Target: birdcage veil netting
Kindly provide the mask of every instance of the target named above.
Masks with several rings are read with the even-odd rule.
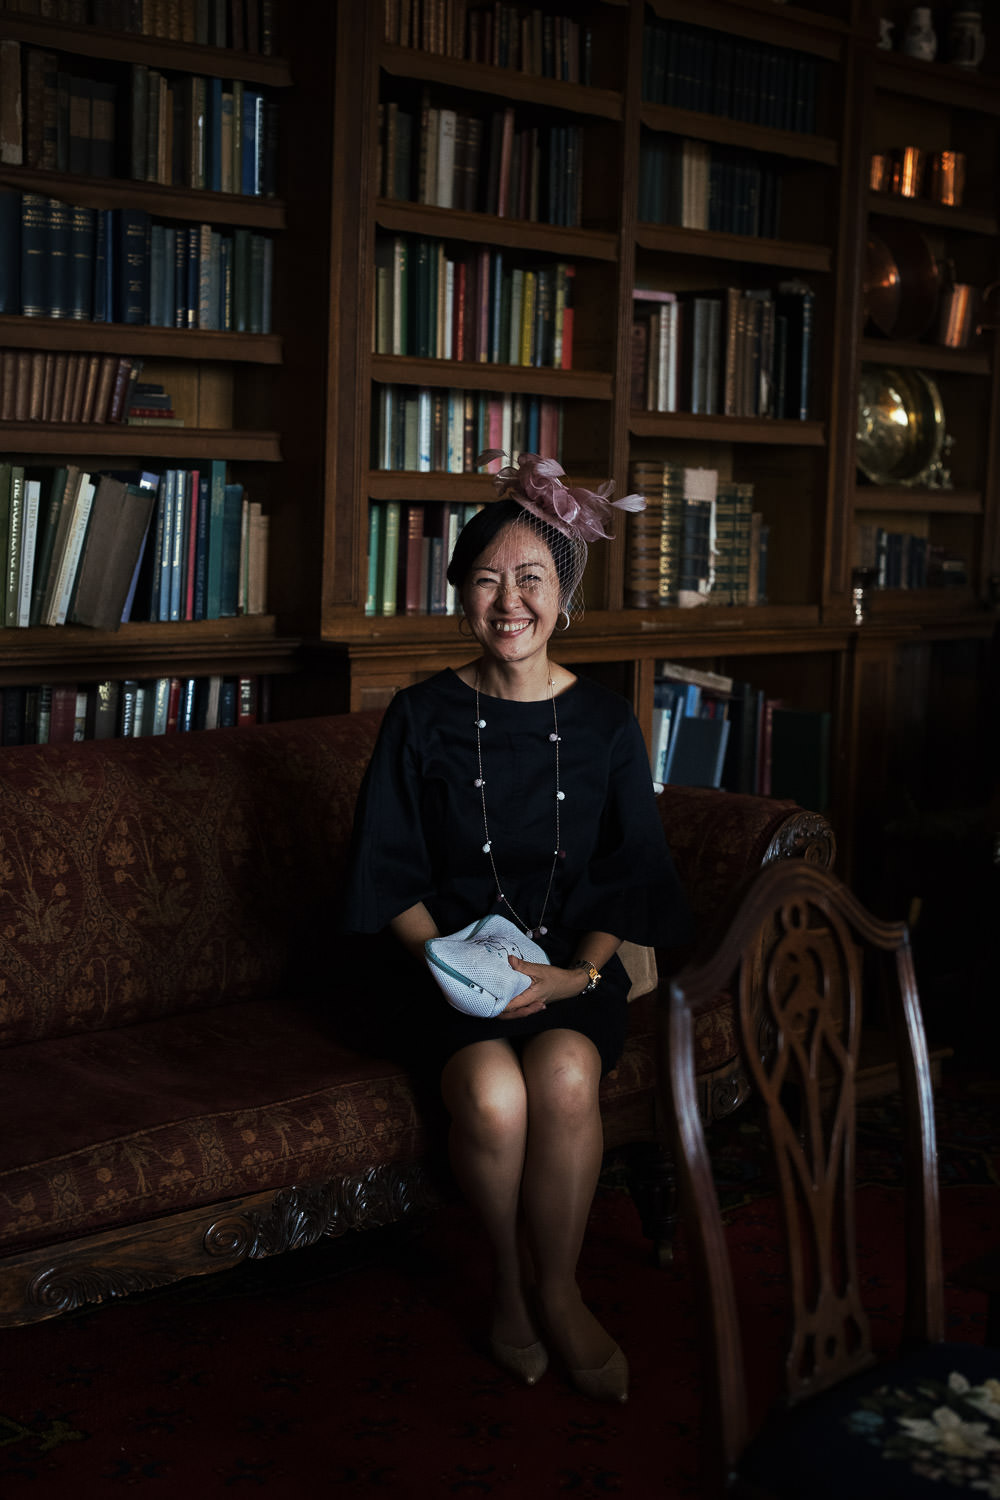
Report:
[[[605,529],[613,508],[629,511],[641,510],[647,502],[637,494],[613,502],[610,497],[614,485],[608,480],[595,491],[562,483],[563,468],[554,460],[531,454],[520,454],[516,463],[505,463],[491,477],[498,496],[469,522],[459,537],[448,570],[448,581],[460,589],[474,562],[489,560],[500,572],[532,562],[532,553],[545,564],[550,556],[559,593],[559,608],[570,620],[583,614],[582,584],[591,541],[610,538],[611,533]],[[486,450],[477,461],[479,467],[506,456],[500,450]]]

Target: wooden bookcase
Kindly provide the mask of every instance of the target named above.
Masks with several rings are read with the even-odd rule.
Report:
[[[571,16],[592,38],[581,81],[563,81],[440,50],[435,26],[475,7],[450,1],[309,7],[297,2],[280,8],[282,34],[275,58],[121,35],[0,11],[4,34],[101,59],[243,78],[280,94],[280,197],[266,200],[42,174],[46,191],[83,201],[144,206],[180,220],[243,224],[276,235],[274,336],[262,337],[0,319],[0,341],[44,347],[126,347],[211,377],[224,421],[156,441],[160,454],[224,456],[266,502],[271,518],[269,615],[193,626],[127,626],[106,639],[82,630],[4,631],[0,682],[208,668],[275,672],[277,714],[380,706],[401,686],[466,657],[454,614],[366,614],[370,507],[477,503],[492,493],[483,474],[379,468],[372,455],[383,390],[395,386],[561,402],[563,466],[582,482],[612,476],[623,494],[636,460],[707,466],[754,487],[754,502],[770,527],[768,602],[754,607],[626,608],[628,524],[591,558],[585,617],[558,641],[559,658],[626,691],[649,730],[658,662],[667,659],[721,670],[791,705],[831,715],[831,805],[845,875],[865,874],[877,858],[887,792],[904,786],[918,802],[976,797],[988,774],[982,694],[995,632],[1000,544],[996,435],[1000,410],[992,332],[968,349],[943,348],[927,338],[888,341],[865,324],[866,243],[873,214],[917,226],[960,279],[984,286],[1000,274],[995,186],[1000,96],[1000,34],[989,20],[986,62],[977,74],[878,51],[878,14],[894,15],[900,34],[908,6],[867,0],[701,0],[695,22],[709,34],[809,58],[815,76],[815,130],[805,133],[643,99],[644,29],[695,21],[687,0],[545,0],[538,13]],[[633,289],[769,288],[798,276],[816,291],[809,419],[690,415],[633,409],[630,397]],[[396,353],[376,348],[377,246],[393,239],[441,243],[455,263],[486,248],[515,268],[574,266],[574,365],[568,369]],[[424,105],[489,120],[509,106],[525,127],[564,125],[580,132],[584,166],[579,223],[573,227],[467,208],[445,207],[382,191],[387,106],[419,114]],[[784,186],[778,234],[768,239],[653,223],[639,218],[641,143],[676,136],[768,163]],[[869,486],[855,468],[861,369],[887,361],[931,373],[941,390],[951,435],[952,488]],[[856,621],[851,583],[861,526],[887,519],[967,558],[964,587],[869,591],[865,621]],[[909,145],[967,153],[967,201],[958,209],[869,191],[872,153]],[[121,460],[86,433],[0,430],[0,449]],[[953,786],[938,716],[946,711],[973,752],[963,758],[962,786]],[[404,44],[400,23],[426,15],[428,46]],[[0,183],[33,183],[39,174],[4,166]],[[133,454],[154,456],[148,436],[128,437]],[[956,662],[964,690],[950,690]]]
[[[0,422],[0,451],[6,459],[41,472],[71,462],[90,472],[197,466],[217,459],[269,511],[280,508],[283,444],[278,397],[285,355],[282,333],[254,334],[47,317],[0,316],[0,350],[135,357],[144,361],[143,379],[162,378],[185,425],[173,431],[106,423],[75,424],[37,420]],[[172,624],[129,622],[113,633],[72,626],[0,629],[0,688],[40,683],[89,685],[108,679],[287,673],[296,665],[297,639],[281,617],[285,599],[298,597],[295,583],[271,566],[268,613]],[[90,23],[97,7],[76,5],[74,21],[39,14],[43,6],[0,5],[0,38],[20,44],[23,61],[32,49],[53,54],[66,74],[111,80],[117,89],[115,147],[119,168],[128,157],[131,108],[130,81],[133,67],[158,68],[181,88],[188,77],[241,81],[278,100],[289,95],[292,76],[285,52],[236,52],[229,46],[199,45],[178,36],[127,34]],[[100,210],[141,209],[161,222],[178,226],[204,224],[227,233],[240,228],[280,241],[287,223],[284,197],[210,191],[117,176],[101,177],[29,164],[26,150],[23,162],[0,164],[0,187]],[[280,282],[283,251],[278,250],[276,282]]]

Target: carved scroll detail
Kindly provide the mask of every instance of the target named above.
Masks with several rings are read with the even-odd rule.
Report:
[[[322,1238],[340,1236],[349,1230],[384,1226],[441,1201],[423,1167],[374,1167],[363,1174],[309,1187],[293,1187],[277,1192],[267,1212],[234,1213],[218,1219],[206,1231],[203,1242],[206,1253],[217,1258],[234,1260],[263,1258],[312,1245]]]
[[[35,1276],[27,1288],[28,1303],[52,1313],[72,1311],[86,1305],[125,1296],[164,1285],[175,1279],[170,1275],[135,1269],[124,1269],[93,1266],[53,1266]]]
[[[819,814],[806,811],[792,815],[775,831],[761,864],[767,864],[774,860],[790,858],[801,858],[808,864],[828,869],[832,867],[836,851],[836,842],[833,830],[826,818]]]

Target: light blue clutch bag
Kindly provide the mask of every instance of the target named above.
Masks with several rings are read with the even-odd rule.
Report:
[[[428,939],[424,946],[433,974],[449,1003],[460,1011],[483,1018],[491,1018],[501,1013],[512,1000],[530,985],[529,977],[509,967],[508,958],[512,955],[532,963],[546,964],[550,962],[544,951],[511,922],[499,914],[490,914],[449,935]]]

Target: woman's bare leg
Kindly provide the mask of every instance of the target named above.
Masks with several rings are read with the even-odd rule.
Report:
[[[521,1189],[524,1216],[546,1328],[558,1353],[572,1370],[598,1370],[614,1351],[615,1343],[582,1301],[576,1281],[577,1265],[602,1162],[603,1131],[598,1101],[600,1058],[595,1046],[582,1034],[568,1030],[552,1030],[536,1036],[525,1048],[523,1063],[528,1102],[528,1135]]]
[[[481,1218],[494,1251],[496,1279],[492,1338],[516,1348],[528,1347],[540,1337],[525,1296],[519,1228],[521,1188],[528,1128],[527,1091],[519,1060],[506,1042],[492,1039],[463,1048],[448,1061],[442,1075],[442,1095],[452,1121],[449,1142],[453,1171],[467,1198]]]

